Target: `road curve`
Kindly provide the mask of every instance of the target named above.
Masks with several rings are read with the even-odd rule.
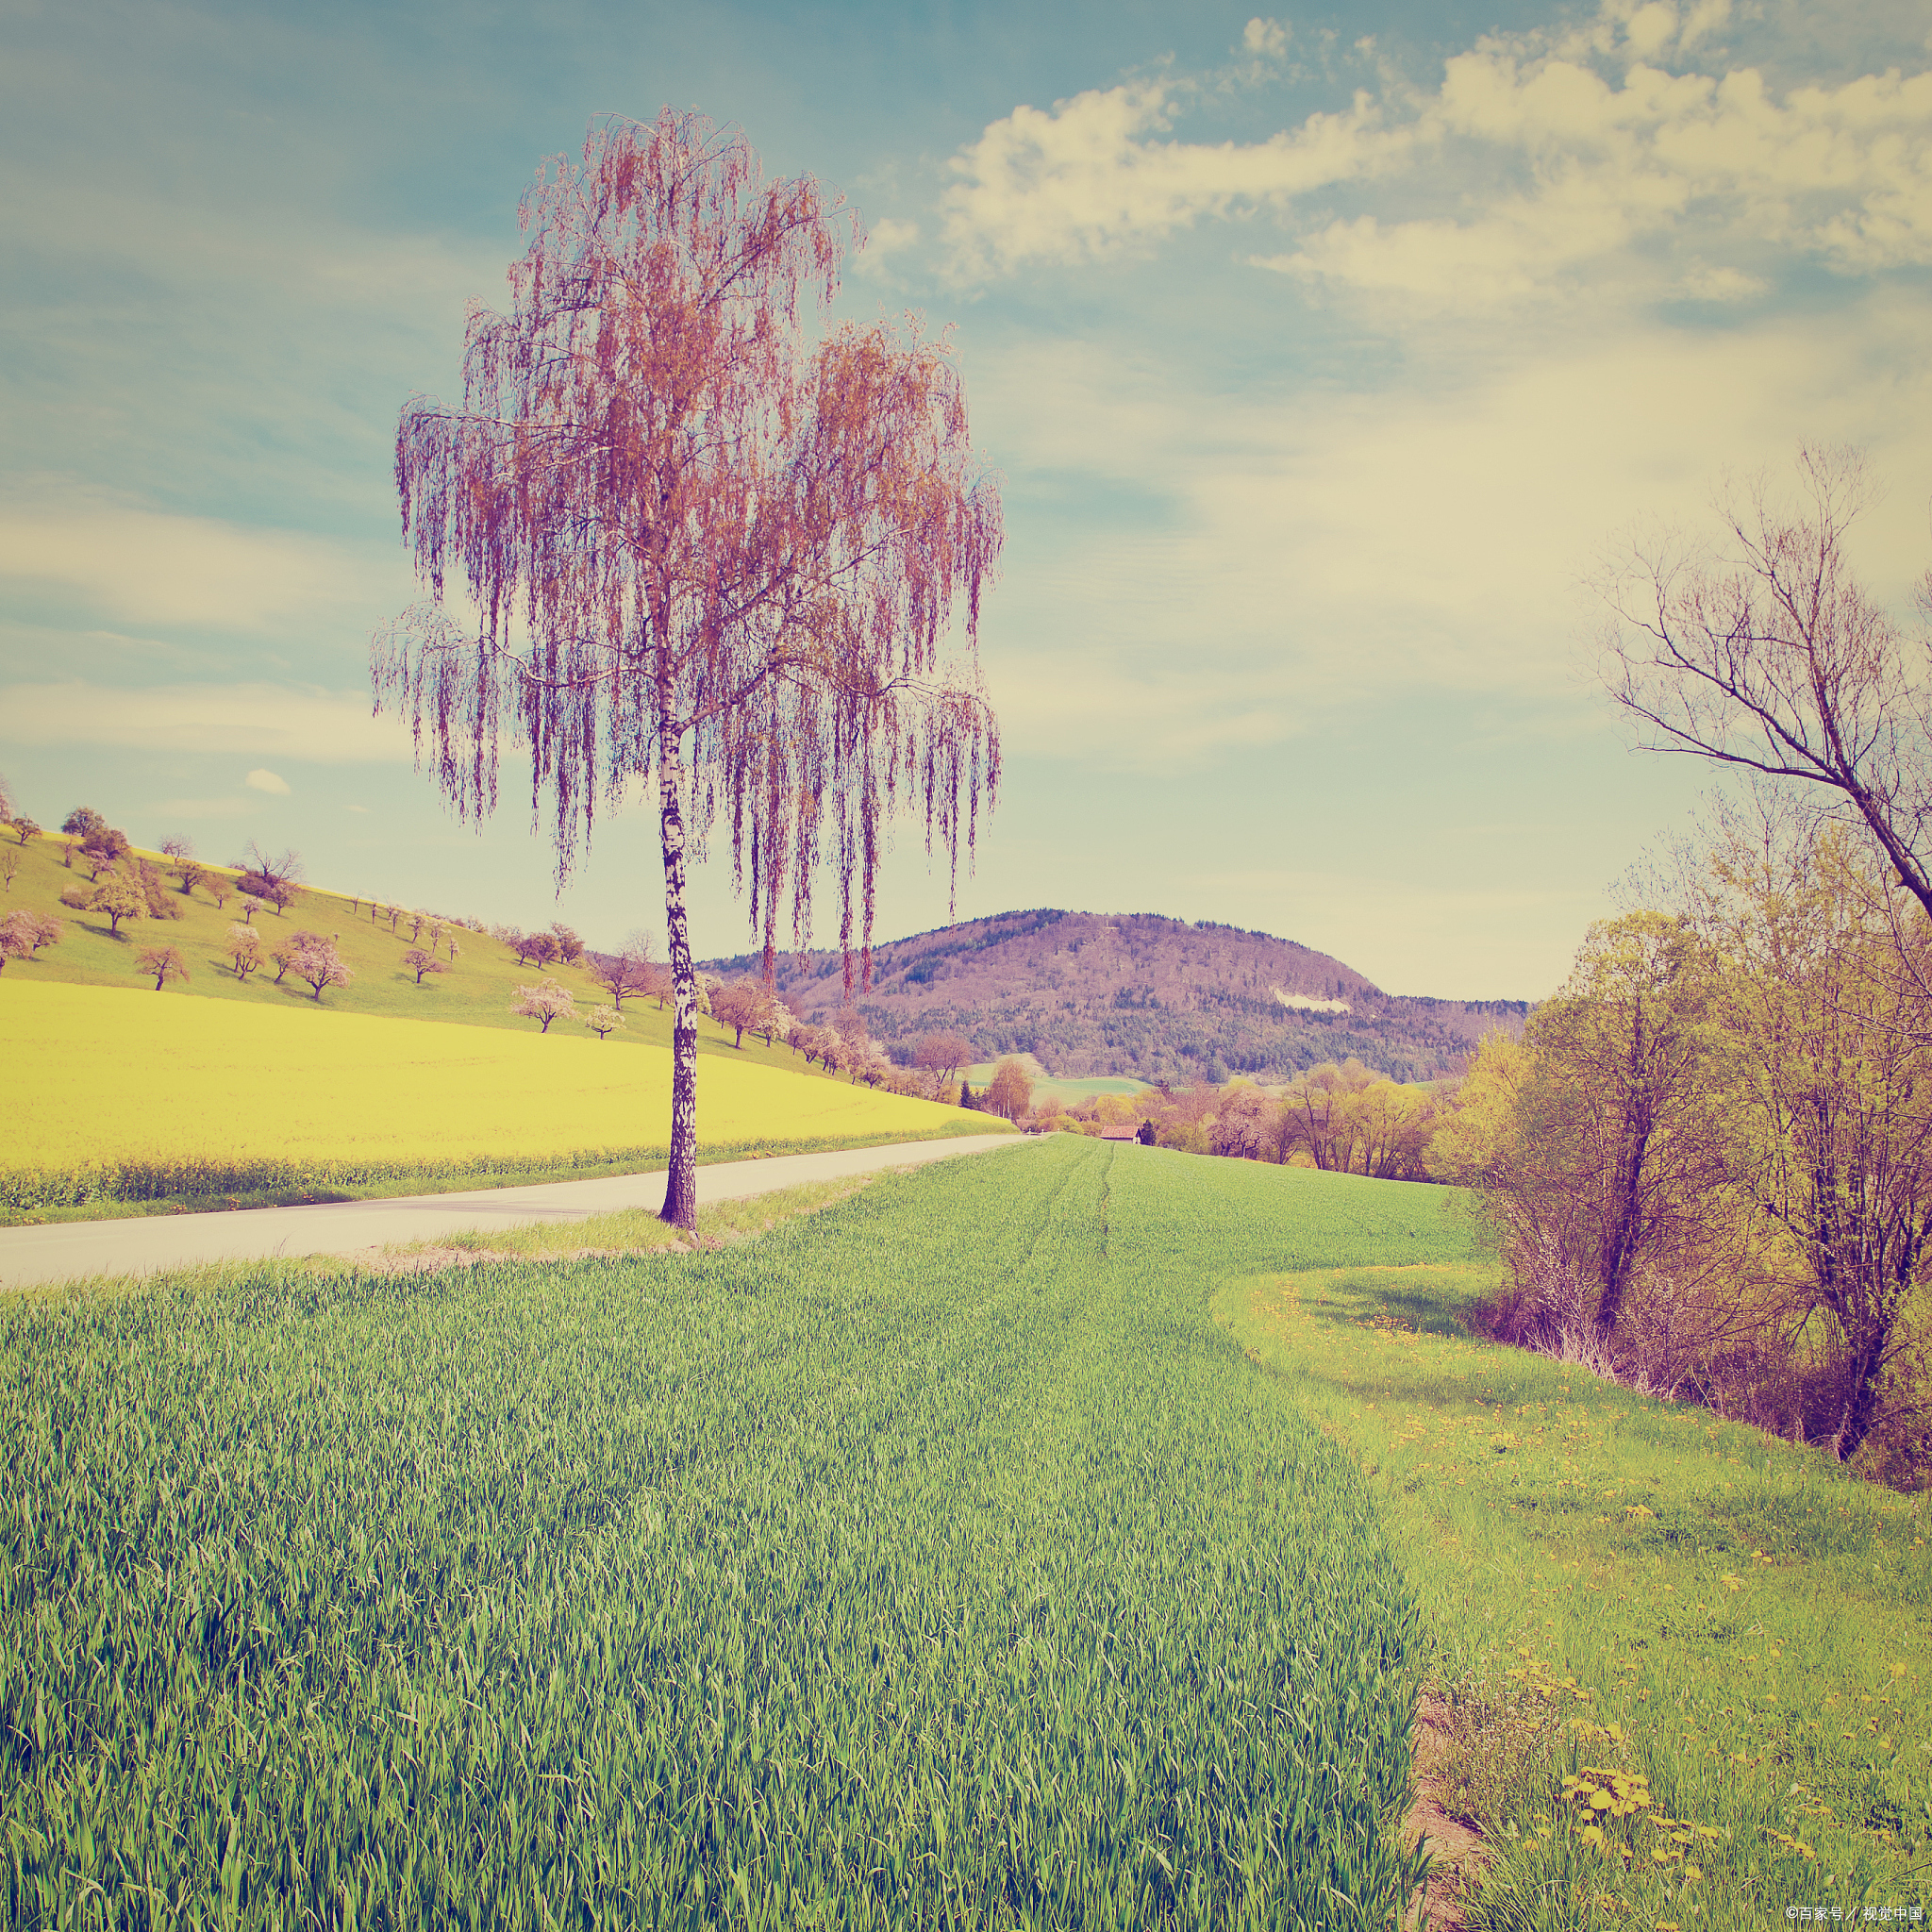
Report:
[[[209,1262],[325,1254],[434,1240],[460,1231],[508,1227],[537,1222],[573,1222],[621,1209],[661,1208],[666,1183],[663,1171],[632,1175],[335,1204],[0,1228],[0,1291],[100,1276],[129,1276]],[[1019,1135],[975,1136],[710,1164],[696,1170],[700,1203],[747,1197],[787,1187],[1022,1144]]]

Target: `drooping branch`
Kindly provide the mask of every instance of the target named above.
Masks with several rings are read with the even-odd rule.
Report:
[[[1932,771],[1928,771],[1926,695],[1908,672],[1900,631],[1855,580],[1844,549],[1845,532],[1869,499],[1861,460],[1853,451],[1805,451],[1799,460],[1810,505],[1796,516],[1778,511],[1762,485],[1726,512],[1729,555],[1681,544],[1638,544],[1599,583],[1613,614],[1604,638],[1604,679],[1614,700],[1639,724],[1642,749],[1691,755],[1770,777],[1822,787],[1862,824],[1905,888],[1932,915]]]

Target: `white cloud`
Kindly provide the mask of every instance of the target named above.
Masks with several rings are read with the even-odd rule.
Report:
[[[1678,36],[1678,46],[1686,52],[1728,23],[1731,13],[1731,0],[1698,0],[1685,18]]]
[[[414,756],[408,727],[391,716],[373,718],[367,694],[258,684],[175,685],[139,689],[113,688],[75,680],[63,683],[20,684],[0,688],[0,738],[36,745],[92,745],[166,753],[262,754],[299,760],[408,762]]]
[[[1266,58],[1278,58],[1285,56],[1291,37],[1291,28],[1284,23],[1274,18],[1255,17],[1247,21],[1243,34],[1243,46],[1250,54]]]
[[[61,585],[117,616],[158,625],[192,624],[248,629],[321,605],[345,601],[380,610],[392,602],[405,578],[391,562],[375,563],[321,540],[281,531],[254,529],[208,519],[170,515],[87,498],[48,507],[16,501],[0,506],[0,577]]]
[[[1925,299],[1894,291],[1825,315],[1763,319],[1727,332],[1654,326],[1523,338],[1490,361],[1417,360],[1400,382],[1370,394],[1303,392],[1288,402],[1208,392],[1091,341],[1036,346],[976,370],[975,415],[1017,497],[1046,477],[1064,494],[1070,474],[1141,487],[1147,506],[1131,521],[1071,526],[1037,557],[1012,557],[987,640],[990,681],[1014,748],[1131,770],[1198,767],[1321,731],[1337,706],[1434,689],[1523,700],[1565,722],[1588,713],[1577,645],[1597,613],[1579,585],[1617,531],[1646,513],[1703,524],[1723,469],[1784,475],[1801,436],[1862,441],[1892,492],[1854,532],[1857,561],[1878,593],[1902,608],[1926,559],[1923,508],[1932,488],[1932,369],[1919,351],[1932,320]]]
[[[1753,299],[1767,292],[1769,285],[1761,278],[1728,266],[1712,267],[1698,263],[1688,269],[1677,285],[1676,292],[1687,299],[1711,303],[1730,303]]]
[[[1407,147],[1412,136],[1382,129],[1379,110],[1363,96],[1348,113],[1312,115],[1301,128],[1256,144],[1198,145],[1147,138],[1169,130],[1173,111],[1187,90],[1169,80],[1149,80],[1087,92],[1057,104],[1050,114],[1024,105],[986,129],[976,143],[951,164],[957,178],[945,195],[947,234],[969,274],[990,267],[1010,270],[1029,260],[1076,260],[1154,242],[1207,214],[1225,213],[1239,204],[1273,203],[1374,173]]]
[[[1727,19],[1724,0],[1705,0],[1684,17],[1663,0],[1634,6],[1613,0],[1592,24],[1572,33],[1496,36],[1452,58],[1432,92],[1391,78],[1341,113],[1318,114],[1260,142],[1208,144],[1171,139],[1174,116],[1199,91],[1171,75],[1081,93],[1045,111],[1020,106],[953,161],[957,178],[946,198],[949,236],[967,273],[1082,258],[1151,243],[1203,218],[1270,209],[1288,223],[1294,243],[1254,260],[1402,310],[1492,308],[1587,283],[1666,293],[1672,277],[1657,250],[1783,251],[1852,275],[1932,262],[1932,73],[1866,75],[1836,87],[1796,87],[1778,98],[1757,69],[1670,71]],[[1378,206],[1351,212],[1300,208],[1311,194],[1342,192],[1374,179]]]
[[[265,768],[257,768],[248,773],[244,782],[251,789],[270,794],[286,796],[291,794],[291,786],[275,773]]]
[[[871,225],[867,233],[865,246],[858,260],[861,270],[880,266],[892,256],[917,243],[923,232],[916,222],[885,217]]]

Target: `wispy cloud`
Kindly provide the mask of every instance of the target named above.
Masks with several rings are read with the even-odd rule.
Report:
[[[391,559],[373,559],[342,545],[303,535],[120,505],[97,498],[75,497],[49,507],[16,501],[0,505],[0,577],[62,588],[112,616],[156,625],[192,625],[248,630],[339,603],[380,610],[408,580]]]
[[[1587,681],[1576,649],[1595,612],[1579,586],[1604,544],[1641,511],[1700,520],[1721,467],[1787,469],[1796,425],[1863,441],[1900,488],[1854,532],[1860,563],[1882,596],[1901,601],[1923,570],[1926,435],[1932,431],[1932,373],[1911,348],[1924,329],[1924,306],[1907,294],[1879,293],[1832,314],[1764,319],[1740,333],[1648,327],[1526,345],[1522,357],[1416,364],[1402,380],[1373,391],[1288,397],[1216,392],[1093,341],[1031,345],[980,370],[977,404],[1009,474],[1012,498],[1084,475],[1097,491],[1137,482],[1160,507],[1131,527],[1110,519],[1071,523],[1012,570],[990,648],[995,689],[1015,746],[1085,757],[1117,768],[1180,767],[1320,729],[1338,706],[1427,689],[1574,705]]]
[[[0,689],[0,739],[40,745],[82,745],[132,748],[154,752],[225,753],[326,762],[408,762],[413,756],[408,728],[391,717],[373,718],[366,694],[258,684],[181,685],[122,690],[76,680],[63,683],[18,684]],[[250,783],[274,773],[251,773]]]

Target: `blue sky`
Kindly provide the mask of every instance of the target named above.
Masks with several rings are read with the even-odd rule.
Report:
[[[591,117],[689,106],[742,127],[773,174],[808,171],[848,196],[871,230],[840,305],[954,324],[977,442],[1003,473],[1008,547],[981,647],[1008,752],[1004,796],[958,897],[961,916],[1035,905],[1166,913],[1271,930],[1335,954],[1393,991],[1537,998],[1551,989],[1620,874],[1690,810],[1703,774],[1682,761],[1634,756],[1591,678],[1589,575],[1617,534],[1646,515],[1700,522],[1724,474],[1784,469],[1800,440],[1861,443],[1889,490],[1856,536],[1868,578],[1901,612],[1932,555],[1932,42],[1922,5],[1670,4],[1276,11],[1199,5],[891,7],[79,5],[0,8],[5,473],[0,482],[0,767],[44,824],[86,802],[144,841],[184,832],[218,859],[253,839],[303,851],[312,879],[524,924],[563,915],[596,941],[661,921],[661,880],[648,816],[608,819],[562,900],[514,791],[482,835],[454,824],[393,724],[368,716],[368,637],[411,599],[389,467],[397,408],[414,389],[453,394],[466,301],[500,299],[522,192],[542,158],[580,148]],[[882,882],[883,936],[943,923],[948,889],[907,831]],[[692,894],[699,948],[735,950],[745,928],[720,853]]]

